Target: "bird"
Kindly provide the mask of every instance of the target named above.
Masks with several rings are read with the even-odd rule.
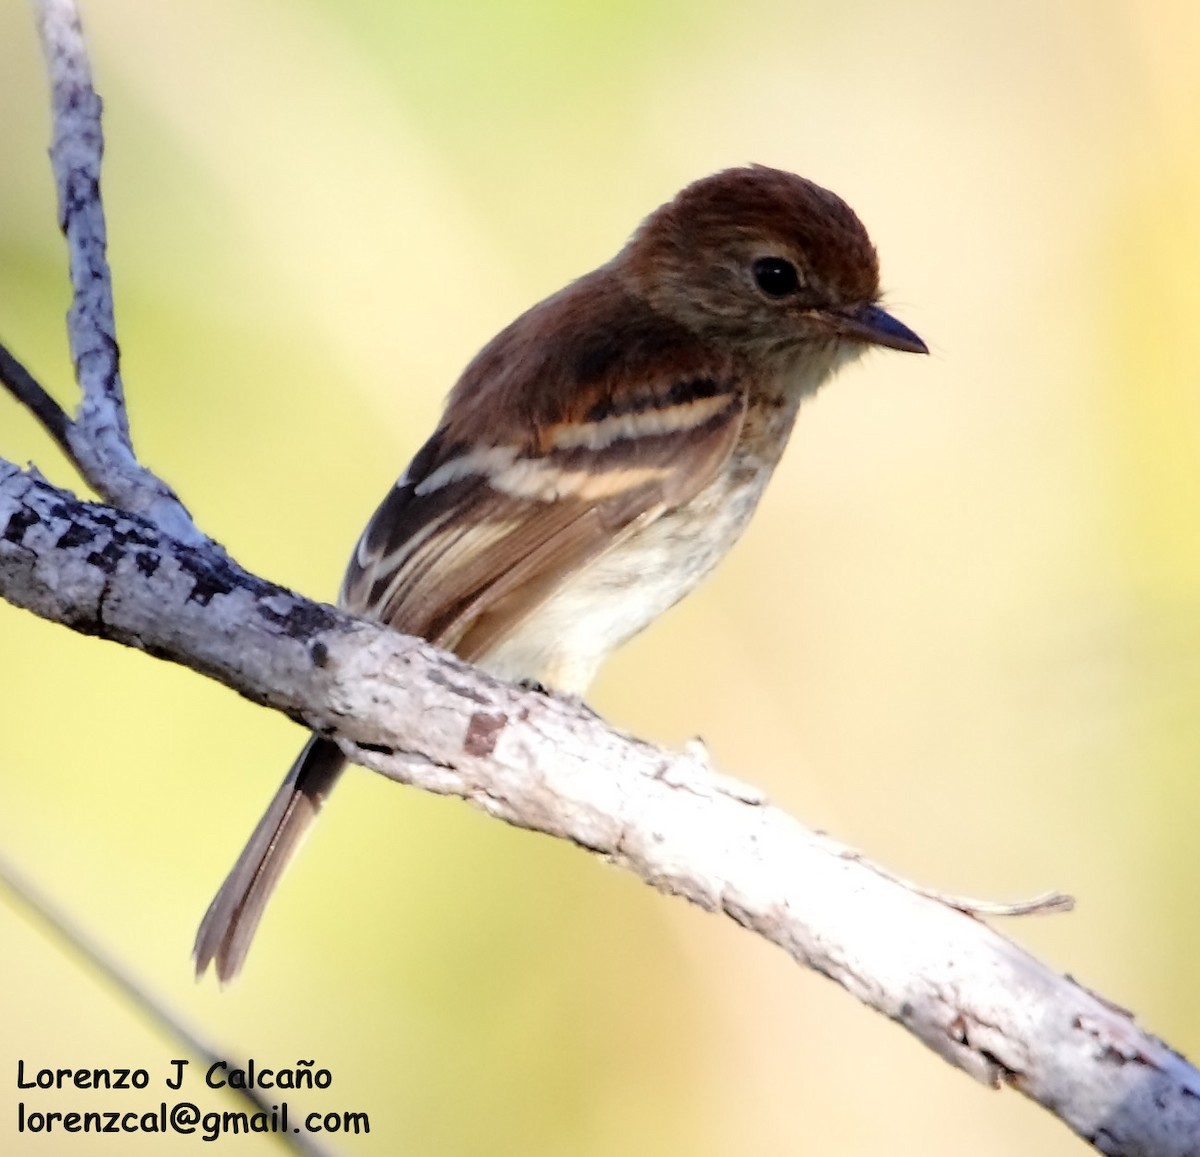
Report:
[[[437,427],[383,499],[358,540],[339,591],[339,606],[440,646],[498,678],[581,699],[602,660],[692,590],[729,550],[749,520],[788,440],[799,408],[840,367],[871,347],[928,354],[920,337],[881,306],[878,256],[863,224],[843,199],[808,179],[771,167],[750,164],[697,179],[647,216],[614,258],[528,309],[482,348],[452,387]],[[198,978],[212,963],[222,984],[238,974],[277,880],[343,771],[345,758],[334,740],[314,734],[299,755],[202,919],[193,950]]]

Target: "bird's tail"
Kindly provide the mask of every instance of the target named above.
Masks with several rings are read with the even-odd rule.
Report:
[[[193,953],[199,978],[213,961],[220,982],[231,980],[242,966],[262,914],[277,883],[341,773],[345,760],[337,744],[314,735],[302,750],[209,907],[197,933]]]

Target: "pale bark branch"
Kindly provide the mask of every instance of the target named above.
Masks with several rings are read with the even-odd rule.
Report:
[[[620,734],[582,708],[502,684],[425,643],[309,600],[247,573],[218,551],[175,541],[141,517],[89,504],[10,466],[0,471],[0,596],[76,630],[126,643],[212,676],[241,693],[336,739],[351,758],[405,784],[468,800],[497,819],[571,841],[627,869],[659,889],[731,916],[904,1026],[942,1057],[988,1084],[1007,1083],[1045,1106],[1103,1153],[1171,1157],[1200,1153],[1200,1074],[1168,1047],[1139,1029],[1131,1015],[1057,974],[981,922],[894,881],[838,842],[811,832],[749,791],[712,772],[696,753],[673,753]]]
[[[132,447],[120,372],[109,268],[106,255],[107,235],[100,193],[100,170],[103,151],[100,98],[95,91],[75,0],[37,0],[36,12],[52,90],[53,136],[51,159],[57,190],[59,224],[67,240],[73,299],[68,315],[69,346],[82,396],[76,419],[55,435],[60,444],[65,438],[70,458],[90,487],[120,509],[144,513],[181,541],[200,542],[203,537],[171,487],[137,461]]]
[[[944,1058],[989,1085],[1009,1084],[1048,1109],[1101,1152],[1126,1157],[1200,1157],[1200,1075],[1182,1057],[1138,1027],[1131,1015],[1048,968],[977,919],[888,875],[842,844],[808,830],[749,789],[713,771],[699,752],[672,753],[619,733],[581,707],[502,684],[425,643],[293,593],[246,572],[197,530],[173,492],[133,459],[119,377],[99,197],[99,113],[71,0],[42,0],[42,27],[55,93],[55,163],[76,291],[69,330],[85,403],[65,435],[73,461],[111,507],[89,504],[0,459],[0,596],[47,619],[186,665],[335,739],[351,759],[408,785],[464,799],[508,823],[566,839],[629,870],[653,886],[734,918],[902,1025]],[[39,387],[5,372],[2,380],[38,414]],[[43,424],[59,423],[53,406],[43,406]]]

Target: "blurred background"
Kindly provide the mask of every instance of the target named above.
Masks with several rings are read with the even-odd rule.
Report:
[[[799,171],[846,197],[878,244],[889,307],[930,342],[930,359],[870,354],[809,405],[753,527],[709,584],[607,665],[590,700],[613,723],[670,745],[700,733],[719,764],[762,786],[780,805],[926,885],[1000,899],[1061,887],[1079,897],[1074,915],[1004,923],[1003,931],[1121,1005],[1186,1054],[1200,1053],[1200,846],[1200,282],[1200,9],[1188,0],[1040,0],[1036,3],[591,0],[585,3],[375,0],[112,0],[84,6],[109,140],[104,179],[125,377],[137,449],[243,563],[271,578],[329,599],[363,521],[436,420],[442,398],[475,349],[525,307],[613,254],[643,215],[698,175],[752,160]],[[193,982],[188,956],[197,921],[303,738],[298,728],[200,677],[0,606],[0,848],[167,1001],[228,1051],[282,1067],[311,1057],[334,1074],[331,1090],[290,1096],[295,1108],[369,1111],[371,1136],[327,1139],[335,1153],[560,1155],[745,1153],[1067,1155],[1084,1145],[1014,1092],[990,1093],[767,944],[572,849],[357,771],[349,775],[268,913],[243,977],[227,990]],[[0,1125],[7,1153],[194,1153],[194,1139],[16,1136],[16,1109],[156,1107],[161,1087],[142,1095],[18,1093],[15,1067],[127,1065],[165,1074],[179,1047],[154,1035],[5,901],[0,903]],[[73,398],[62,318],[68,302],[64,246],[54,224],[46,87],[29,10],[0,6],[0,334],[63,401]],[[76,485],[48,440],[0,395],[0,454]],[[243,1154],[277,1152],[269,1136],[237,1139]],[[202,1109],[238,1107],[195,1086]]]

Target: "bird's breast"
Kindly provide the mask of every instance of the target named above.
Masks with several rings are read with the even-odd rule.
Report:
[[[637,527],[562,585],[541,607],[479,662],[492,673],[506,679],[535,679],[550,687],[581,695],[606,657],[695,588],[728,551],[747,525],[786,441],[788,415],[762,416],[762,423],[774,436],[766,440],[742,440],[718,475],[687,503]]]

